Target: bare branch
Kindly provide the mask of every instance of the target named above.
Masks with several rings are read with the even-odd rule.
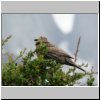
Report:
[[[79,52],[79,48],[81,37],[81,35],[78,40],[77,46],[75,54],[75,60],[74,60],[76,63],[78,52]]]

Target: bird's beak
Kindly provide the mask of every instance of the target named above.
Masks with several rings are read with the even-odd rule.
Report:
[[[38,39],[34,39],[34,41],[38,41]]]

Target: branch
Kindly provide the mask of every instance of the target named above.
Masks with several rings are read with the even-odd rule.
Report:
[[[78,52],[79,52],[79,48],[81,37],[81,35],[78,40],[77,46],[75,54],[75,60],[74,60],[76,63]]]
[[[2,38],[1,43],[1,45],[4,46],[7,41],[8,43],[8,40],[13,36],[11,35],[9,36],[5,39],[3,40]]]
[[[76,62],[78,53],[79,51],[80,39],[81,41],[81,36],[80,36],[77,43],[77,48],[76,49],[74,62]],[[77,68],[74,67],[73,73],[73,77],[75,74],[75,69]],[[74,82],[73,84],[75,84]]]

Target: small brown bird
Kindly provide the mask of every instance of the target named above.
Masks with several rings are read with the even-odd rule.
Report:
[[[86,71],[80,67],[73,61],[71,60],[74,59],[74,58],[67,53],[61,49],[57,47],[49,42],[48,41],[46,37],[44,37],[40,36],[42,37],[38,37],[40,38],[33,40],[36,41],[36,45],[35,43],[36,47],[36,51],[37,55],[38,56],[42,54],[44,55],[44,57],[51,59],[53,59],[57,61],[55,62],[59,62],[59,63],[68,65],[73,66],[85,72],[86,74]],[[44,43],[47,47],[47,52],[45,53],[46,52],[43,53],[41,49],[40,51],[38,50],[41,44],[42,46]]]

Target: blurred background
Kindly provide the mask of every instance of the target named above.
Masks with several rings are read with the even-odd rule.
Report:
[[[2,53],[2,63],[7,61],[7,59],[4,55],[3,53],[7,51],[7,52],[11,53],[15,56],[19,55],[19,52],[26,47],[28,52],[30,49],[35,50],[35,44],[34,39],[39,37],[40,36],[46,36],[50,42],[51,42],[64,50],[70,54],[74,56],[76,49],[78,39],[81,35],[81,40],[79,50],[80,50],[78,54],[78,59],[77,63],[79,64],[86,63],[84,64],[88,63],[90,67],[89,67],[85,70],[90,70],[92,66],[94,66],[94,70],[97,71],[98,71],[98,14],[2,14],[2,39],[10,35],[14,35],[12,37],[6,45],[5,44],[4,50]],[[65,71],[65,66],[64,69]]]

